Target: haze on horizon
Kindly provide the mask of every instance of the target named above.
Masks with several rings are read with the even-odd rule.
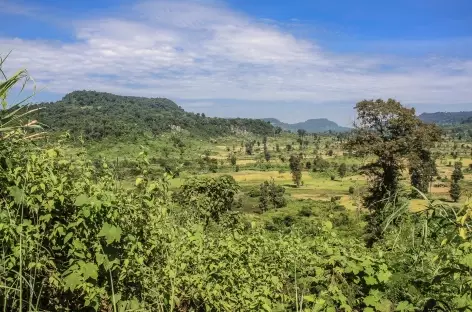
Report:
[[[5,25],[16,25],[0,29],[0,54],[4,55],[13,49],[7,65],[12,72],[20,68],[28,68],[39,88],[46,87],[38,96],[39,100],[56,100],[72,90],[95,90],[124,95],[170,98],[187,110],[205,113],[210,116],[263,118],[270,117],[291,123],[313,118],[327,118],[344,125],[351,124],[354,103],[366,98],[394,98],[409,106],[415,106],[419,112],[472,110],[472,3],[466,0],[372,1],[310,1],[252,0],[203,1],[182,0],[170,1],[92,1],[26,0],[20,1],[0,0],[0,17]]]

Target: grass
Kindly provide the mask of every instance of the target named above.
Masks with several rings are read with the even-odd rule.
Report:
[[[216,176],[229,173],[242,186],[243,210],[249,212],[257,211],[257,198],[251,198],[246,195],[249,189],[258,187],[264,181],[273,179],[276,183],[285,187],[287,196],[291,201],[302,200],[330,201],[332,197],[339,196],[338,204],[354,211],[359,209],[363,190],[367,183],[366,178],[360,175],[349,175],[341,180],[338,176],[333,168],[327,173],[320,173],[304,170],[302,179],[303,183],[298,189],[294,187],[289,169],[287,160],[291,154],[304,153],[304,163],[312,160],[317,156],[314,152],[315,146],[319,146],[317,154],[332,163],[361,166],[370,160],[366,158],[358,158],[346,156],[340,144],[332,137],[322,137],[321,141],[316,144],[309,138],[310,143],[308,147],[301,150],[296,142],[296,134],[284,134],[276,138],[269,138],[267,146],[272,158],[268,164],[262,157],[263,149],[262,138],[251,136],[229,137],[204,140],[184,135],[178,137],[185,143],[184,154],[172,143],[172,137],[176,134],[168,133],[153,138],[149,137],[133,143],[107,142],[93,143],[86,147],[94,158],[100,156],[113,160],[120,159],[132,159],[142,150],[146,151],[150,157],[172,159],[178,162],[186,162],[191,164],[190,168],[185,168],[180,172],[180,176],[171,180],[171,189],[177,189],[190,176]],[[472,192],[472,173],[465,170],[472,162],[472,158],[466,155],[470,152],[462,151],[462,159],[447,156],[437,160],[438,172],[440,177],[449,179],[453,169],[451,165],[458,161],[463,163],[464,179],[461,183],[464,193]],[[449,201],[449,182],[434,180],[429,197],[434,200]],[[205,152],[209,152],[209,157],[218,161],[218,168],[217,173],[210,173],[198,164]],[[254,155],[247,155],[243,146],[245,142],[253,140],[259,141],[261,146],[254,145]],[[410,204],[410,210],[415,211],[422,210],[426,205],[426,201],[421,199],[413,199]],[[230,153],[235,153],[240,171],[236,173],[234,167],[227,161]],[[452,145],[438,150],[444,155],[449,155]],[[409,179],[407,170],[404,174],[403,184],[407,187]],[[352,185],[356,190],[356,196],[349,194],[349,189]],[[286,144],[292,144],[293,149],[290,153],[286,151]],[[132,186],[135,182],[124,180],[123,185]],[[333,156],[327,156],[327,150],[333,150]],[[460,203],[466,202],[466,196],[462,196]],[[334,181],[330,179],[333,174],[337,177]],[[279,152],[275,151],[277,143],[279,147]],[[281,162],[281,157],[286,158],[285,162]]]

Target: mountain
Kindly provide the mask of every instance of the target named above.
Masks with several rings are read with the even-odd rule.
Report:
[[[461,122],[463,124],[468,124],[472,125],[472,117],[470,117],[466,119]]]
[[[185,131],[195,136],[204,137],[211,137],[250,132],[259,135],[269,135],[274,133],[274,127],[267,122],[261,120],[238,118],[231,119],[207,117],[203,114],[198,114],[187,112],[171,100],[164,98],[151,98],[115,95],[108,93],[92,91],[75,91],[68,94],[60,101],[47,103],[39,103],[34,106],[43,108],[37,112],[36,118],[54,131],[63,132],[68,131],[74,135],[82,135],[87,139],[98,140],[108,137],[120,138],[131,137],[136,138],[146,133],[154,135],[171,131]]]
[[[459,112],[445,112],[425,113],[419,114],[419,118],[423,121],[429,123],[434,123],[443,125],[458,124],[468,119],[468,118],[472,118],[472,111],[463,111]]]
[[[277,119],[273,118],[266,118],[262,120],[269,122],[276,127],[280,127],[285,130],[294,131],[294,132],[299,129],[303,129],[309,132],[325,132],[329,131],[338,132],[345,132],[351,130],[350,128],[340,126],[334,122],[327,119],[326,118],[310,119],[306,121],[298,123],[290,124],[282,122]]]

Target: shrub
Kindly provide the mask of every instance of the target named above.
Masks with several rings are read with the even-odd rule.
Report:
[[[222,214],[233,209],[235,202],[235,196],[239,190],[239,187],[232,176],[226,175],[215,178],[191,178],[182,185],[178,191],[173,194],[174,201],[190,212],[190,214],[207,222],[210,220],[218,221]]]
[[[355,190],[354,186],[350,186],[348,190],[349,194],[352,194],[350,195],[354,194]]]
[[[309,217],[313,215],[313,212],[311,208],[306,206],[304,206],[304,208],[303,206],[299,212],[299,214],[300,216]]]
[[[341,198],[341,196],[332,196],[331,198],[331,202],[335,202],[340,200]]]
[[[271,182],[265,181],[260,185],[260,189],[259,208],[262,212],[266,211],[270,208],[280,208],[286,206],[286,201],[284,197],[285,189],[283,186],[279,186],[275,184],[274,180],[269,181]]]

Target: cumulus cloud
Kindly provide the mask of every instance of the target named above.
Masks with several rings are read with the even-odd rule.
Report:
[[[220,99],[244,101],[303,101],[316,103],[343,102],[353,103],[364,98],[394,97],[406,103],[469,103],[472,96],[472,60],[462,59],[406,57],[389,54],[360,54],[330,52],[313,40],[296,37],[283,27],[236,12],[218,2],[176,1],[144,1],[115,16],[106,16],[74,21],[74,42],[32,40],[4,37],[0,39],[1,52],[13,49],[9,64],[12,68],[27,67],[39,85],[54,93],[64,93],[79,89],[90,89],[130,95],[162,96],[193,103],[213,103]]]

